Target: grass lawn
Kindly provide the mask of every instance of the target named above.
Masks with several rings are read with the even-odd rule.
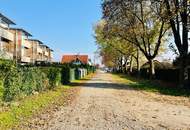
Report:
[[[132,77],[121,74],[117,75],[115,73],[115,79],[121,82],[126,84],[130,87],[140,90],[142,90],[150,92],[154,92],[166,95],[177,96],[181,96],[190,97],[190,89],[185,89],[174,87],[172,87],[166,84],[162,85],[157,81],[153,81],[141,79],[139,79]]]

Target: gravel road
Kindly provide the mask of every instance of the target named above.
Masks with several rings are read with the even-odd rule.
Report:
[[[190,130],[190,98],[178,97],[166,96],[158,94],[147,92],[139,91],[131,89],[125,85],[120,83],[114,79],[113,75],[101,72],[98,72],[96,76],[91,80],[81,86],[81,89],[79,94],[75,101],[68,105],[61,108],[55,112],[53,117],[49,122],[48,120],[48,125],[38,127],[38,129],[51,130],[150,130],[154,129],[159,130],[169,130],[167,129],[176,130]]]

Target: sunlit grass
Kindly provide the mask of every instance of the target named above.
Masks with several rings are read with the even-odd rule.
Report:
[[[0,129],[4,130],[15,127],[16,126],[20,124],[20,122],[22,122],[28,119],[40,111],[47,108],[47,107],[57,100],[64,100],[62,96],[65,95],[65,96],[67,95],[66,90],[72,88],[71,85],[66,85],[58,87],[54,90],[51,90],[47,91],[34,95],[26,97],[23,99],[22,100],[10,103],[8,103],[9,105],[6,110],[7,111],[1,111],[0,114]],[[77,80],[71,82],[80,83],[84,83],[89,80],[95,75],[93,74],[91,74],[87,76],[80,80]],[[4,87],[0,86],[0,97],[2,100],[3,93],[3,88]],[[2,103],[7,104],[3,102],[1,101]]]
[[[132,77],[121,74],[117,75],[117,74],[112,75],[114,76],[114,80],[117,82],[123,83],[127,85],[132,88],[139,90],[143,90],[144,91],[158,93],[166,95],[177,96],[181,96],[190,97],[190,89],[186,89],[175,87],[168,86],[166,85],[162,85],[156,82],[157,81],[152,81],[143,79],[139,79]]]
[[[0,115],[0,129],[6,129],[11,128],[18,124],[19,124],[19,122],[23,121],[28,118],[32,116],[34,113],[38,112],[43,109],[45,108],[62,95],[65,94],[65,89],[67,89],[70,87],[68,86],[66,87],[59,87],[54,90],[50,91],[48,91],[35,95],[29,96],[22,100],[11,104],[9,110],[5,112],[1,112]]]

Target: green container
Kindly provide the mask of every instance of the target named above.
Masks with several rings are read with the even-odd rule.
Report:
[[[70,81],[76,80],[75,79],[75,69],[70,69]]]
[[[68,66],[63,66],[62,69],[61,73],[62,77],[61,75],[62,83],[62,84],[66,84],[70,83],[70,78],[71,80],[70,75],[70,67]]]
[[[75,76],[77,80],[81,79],[82,77],[82,70],[83,69],[77,68],[75,72],[76,72]]]

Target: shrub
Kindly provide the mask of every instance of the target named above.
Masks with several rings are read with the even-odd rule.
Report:
[[[50,89],[52,89],[60,85],[61,81],[61,70],[59,68],[55,68],[51,67],[48,71],[47,78],[48,76],[49,81]]]
[[[36,83],[35,91],[40,92],[46,90],[48,87],[49,89],[49,81],[46,74],[43,72],[38,68],[37,70],[37,67],[34,71],[34,73],[35,77],[34,75]]]
[[[94,66],[88,66],[86,67],[87,71],[87,74],[94,73],[96,70]]]
[[[14,62],[8,61],[1,61],[0,59],[0,74],[1,72],[0,79],[0,86],[2,81],[4,89],[3,93],[3,97],[4,101],[8,101],[15,100],[13,99],[33,94],[35,91],[39,92],[43,91],[47,89],[53,89],[61,84],[66,84],[70,83],[70,81],[75,79],[75,69],[72,69],[69,64],[61,65],[62,64],[48,66],[40,67],[36,67],[32,65],[23,66],[15,65]],[[94,67],[86,65],[86,66],[81,67],[88,69],[88,73],[90,73],[94,71]],[[87,74],[86,73],[85,70],[83,75]]]
[[[13,61],[6,60],[0,59],[0,80],[3,80],[8,73],[11,69],[14,69],[15,65]]]
[[[3,99],[6,101],[10,101],[19,96],[21,92],[20,89],[22,88],[20,88],[22,84],[21,72],[16,68],[10,70],[5,78],[4,83],[4,88]]]
[[[67,65],[66,65],[62,67],[61,74],[61,82],[62,84],[66,84],[70,83],[70,67]]]
[[[28,95],[32,94],[33,90],[35,90],[36,86],[36,82],[34,73],[32,68],[23,68],[22,71],[22,84],[21,89],[22,93]]]
[[[158,69],[154,72],[157,72],[155,73],[156,79],[161,80],[167,81],[171,82],[178,83],[179,79],[178,76],[179,78],[179,69]]]
[[[39,92],[44,90],[48,88],[49,86],[49,81],[46,75],[38,68],[34,67],[29,67],[31,68],[25,67],[18,68],[14,67],[16,68],[10,70],[6,77],[4,81],[4,91],[3,98],[5,101],[9,101],[13,100],[18,97],[19,98],[23,96],[29,95],[33,94],[34,91],[38,91]]]

